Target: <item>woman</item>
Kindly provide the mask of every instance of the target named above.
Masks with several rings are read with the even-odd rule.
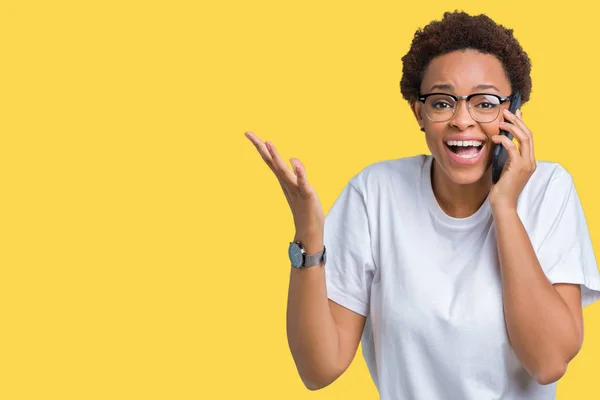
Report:
[[[484,15],[473,16],[456,11],[418,31],[403,61],[401,92],[410,105],[432,154],[373,163],[351,179],[324,219],[322,207],[299,159],[291,159],[291,171],[270,142],[264,143],[252,133],[246,133],[279,180],[293,213],[296,235],[290,246],[291,271],[287,321],[289,345],[301,377],[308,389],[315,390],[330,384],[348,368],[362,339],[364,357],[382,399],[553,399],[557,382],[581,347],[583,338],[582,307],[600,298],[600,278],[582,208],[570,174],[557,163],[535,161],[533,138],[518,109],[514,114],[507,110],[519,91],[523,103],[528,101],[531,89],[530,60],[511,32]],[[498,182],[493,185],[491,163],[494,146],[504,146],[509,158]],[[519,146],[499,133],[501,129],[513,134]]]

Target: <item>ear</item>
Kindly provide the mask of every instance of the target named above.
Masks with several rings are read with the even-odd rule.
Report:
[[[423,104],[420,102],[416,100],[411,100],[410,105],[411,109],[421,129],[421,131],[424,131],[424,123],[422,115],[423,109]]]

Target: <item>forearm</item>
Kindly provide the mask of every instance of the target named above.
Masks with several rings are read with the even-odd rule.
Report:
[[[287,310],[287,333],[289,346],[299,373],[306,386],[310,389],[317,389],[327,385],[335,380],[341,372],[339,364],[339,334],[333,317],[330,310],[326,290],[324,265],[320,265],[301,269],[291,268]],[[312,241],[306,241],[306,249],[308,253],[315,253],[322,249],[322,242]]]
[[[575,355],[579,349],[580,341],[574,318],[564,301],[546,277],[541,267],[526,231],[515,209],[494,209],[498,250],[503,288],[504,313],[508,334],[515,353],[527,371],[541,383],[547,384],[556,381],[564,374],[567,364]]]

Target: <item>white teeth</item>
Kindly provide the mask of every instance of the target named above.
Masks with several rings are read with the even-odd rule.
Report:
[[[445,143],[450,146],[458,146],[467,147],[476,146],[480,146],[484,143],[481,141],[472,140],[468,141],[458,141],[452,140]]]
[[[467,159],[475,157],[480,153],[478,151],[477,153],[470,155],[458,155],[458,154],[456,155],[462,158]]]

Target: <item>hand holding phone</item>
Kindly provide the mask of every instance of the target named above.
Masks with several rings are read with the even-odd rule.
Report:
[[[508,156],[507,150],[500,144],[496,144],[494,150],[492,158],[492,181],[494,184],[498,182]],[[511,97],[509,111],[514,114],[520,108],[521,104],[521,97],[519,92],[515,92]],[[504,130],[500,130],[500,135],[506,136],[512,140],[513,138],[512,134]]]

